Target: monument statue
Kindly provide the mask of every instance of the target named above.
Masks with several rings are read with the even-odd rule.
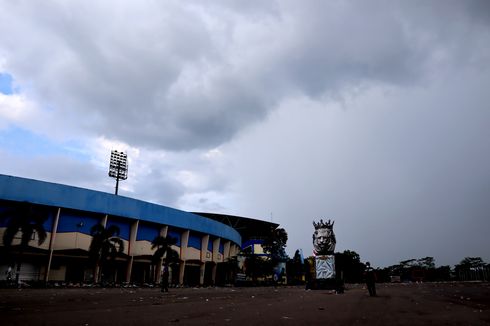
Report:
[[[335,250],[336,240],[335,235],[333,231],[333,227],[334,223],[329,220],[326,223],[321,219],[319,223],[315,223],[313,220],[313,223],[315,230],[313,234],[313,240],[314,252],[315,256],[322,255],[329,255],[333,254]]]
[[[336,240],[333,228],[334,223],[329,220],[326,223],[321,219],[319,223],[313,222],[315,230],[313,234],[313,242],[315,261],[316,279],[319,280],[335,279],[335,259],[334,255]]]

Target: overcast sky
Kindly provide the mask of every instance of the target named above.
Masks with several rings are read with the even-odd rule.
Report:
[[[376,266],[388,266],[406,259],[433,256],[437,265],[454,264],[467,256],[479,256],[490,262],[490,1],[237,1],[0,1],[0,173],[113,192],[115,181],[107,176],[111,149],[126,151],[129,158],[129,179],[120,183],[120,194],[185,210],[230,214],[277,222],[289,232],[288,253],[302,247],[305,257],[312,254],[312,220],[334,219],[338,251],[353,250]]]

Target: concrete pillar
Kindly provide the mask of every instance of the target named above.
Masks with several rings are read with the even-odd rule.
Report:
[[[230,258],[234,256],[235,254],[234,255],[235,250],[235,246],[234,244],[230,242],[229,257]]]
[[[220,244],[220,238],[216,238],[213,242],[213,255],[212,257],[213,261],[217,263],[220,256],[219,250]]]
[[[162,282],[161,281],[161,276],[163,260],[164,257],[162,257],[159,262],[159,263],[156,267],[156,278],[155,282],[158,283]],[[168,226],[163,226],[160,230],[159,235],[166,238],[167,236],[168,230]]]
[[[208,247],[209,239],[209,235],[203,235],[201,239],[200,264],[201,262],[200,271],[200,282],[199,280],[200,286],[204,284],[206,262],[208,259],[206,256]]]
[[[201,247],[200,258],[201,262],[205,262],[207,260],[206,256],[209,240],[209,235],[203,235],[201,241]]]
[[[200,267],[200,277],[199,284],[202,286],[204,283],[205,271],[205,263],[203,262],[201,262]]]
[[[133,255],[132,257],[131,255],[128,259],[126,273],[126,278],[125,280],[128,284],[131,280],[132,268],[134,259]]]
[[[239,250],[237,245],[235,244],[234,243],[231,247],[230,257],[231,256],[233,257],[238,255]]]
[[[186,260],[187,256],[186,257],[187,251],[188,243],[190,232],[191,231],[187,230],[183,232],[182,232],[181,236],[180,255],[181,260]]]
[[[184,281],[185,262],[186,261],[181,260],[180,264],[179,277],[179,284],[182,285],[183,285]]]
[[[107,226],[108,217],[107,213],[102,220],[101,223],[105,229],[106,225]]]
[[[224,250],[223,255],[224,260],[225,260],[229,259],[230,255],[230,245],[231,245],[230,241],[226,241],[225,243],[224,241]]]
[[[216,284],[216,276],[218,259],[220,255],[219,250],[220,242],[220,238],[216,238],[213,242],[213,254],[212,259],[214,263],[212,271],[212,280],[213,284]]]
[[[98,283],[101,277],[100,272],[100,268],[97,264],[95,267],[94,279],[94,283]],[[108,219],[108,215],[106,214],[101,221],[101,225],[105,228],[106,228]]]
[[[215,262],[213,262],[212,273],[212,282],[214,286],[216,283],[216,279],[217,267],[217,263]]]
[[[136,241],[139,224],[139,220],[137,220],[131,225],[130,236],[128,243],[128,255],[129,257],[127,263],[126,282],[131,282],[132,267],[134,259],[134,256],[132,251],[135,245]]]
[[[49,251],[48,264],[45,273],[45,282],[49,282],[49,274],[52,261],[53,251],[54,251],[54,247],[57,231],[61,209],[62,208],[58,208],[56,216],[53,222],[51,233],[51,235],[49,245]]]
[[[182,232],[181,236],[180,255],[181,265],[180,263],[179,283],[182,285],[184,282],[185,262],[186,262],[187,254],[187,249],[190,232],[191,231],[187,230],[183,232]]]

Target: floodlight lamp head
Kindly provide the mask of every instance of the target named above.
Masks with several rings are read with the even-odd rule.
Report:
[[[119,152],[116,150],[112,150],[111,153],[110,163],[109,170],[109,176],[117,179],[126,180],[128,175],[128,168],[127,155],[123,152]]]

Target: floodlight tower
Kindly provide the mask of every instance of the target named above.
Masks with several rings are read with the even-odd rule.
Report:
[[[124,152],[119,152],[116,150],[112,150],[111,152],[109,172],[109,176],[115,178],[116,180],[115,195],[118,195],[118,190],[119,180],[126,180],[128,175],[128,171],[127,156]]]

